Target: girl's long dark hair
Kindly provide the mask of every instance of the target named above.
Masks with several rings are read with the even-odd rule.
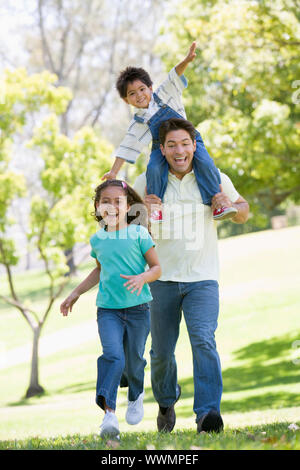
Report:
[[[122,188],[124,194],[127,198],[127,203],[130,207],[130,208],[127,214],[127,223],[129,224],[134,223],[138,225],[143,225],[150,232],[149,228],[148,217],[147,209],[141,197],[137,193],[134,189],[125,182],[120,180],[115,179],[113,180],[107,180],[103,183],[98,186],[95,190],[94,203],[94,208],[95,210],[92,214],[97,221],[104,227],[105,226],[104,221],[102,217],[97,211],[97,206],[99,203],[101,196],[101,192],[105,189],[110,186],[114,186]]]

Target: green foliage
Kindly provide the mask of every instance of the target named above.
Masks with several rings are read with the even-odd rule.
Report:
[[[217,166],[232,178],[241,194],[249,200],[253,213],[257,214],[259,200],[266,215],[286,199],[299,203],[300,178],[298,161],[299,155],[299,84],[297,80],[300,72],[298,56],[300,31],[298,3],[290,0],[258,1],[217,0],[213,2],[198,2],[194,0],[183,0],[177,4],[170,17],[165,32],[170,38],[170,44],[163,44],[163,58],[168,68],[176,64],[193,40],[197,41],[197,56],[186,72],[190,85],[184,93],[187,116],[201,132],[205,143]]]
[[[0,224],[2,255],[1,262],[16,264],[18,260],[12,239],[7,238],[6,231],[7,227],[16,223],[8,215],[11,202],[26,193],[26,182],[24,176],[10,170],[10,162],[13,150],[13,142],[27,123],[33,112],[41,114],[50,110],[52,114],[46,116],[40,126],[33,131],[33,136],[28,146],[35,149],[40,149],[40,157],[44,162],[40,177],[43,190],[33,196],[31,203],[30,228],[28,236],[34,246],[38,248],[46,264],[51,264],[53,278],[60,278],[67,270],[64,250],[72,248],[77,241],[86,241],[95,227],[91,215],[93,190],[99,183],[99,178],[109,167],[108,156],[113,148],[90,128],[81,128],[72,139],[62,134],[59,128],[58,115],[65,111],[72,94],[67,88],[55,86],[56,76],[46,71],[40,74],[28,75],[25,69],[7,70],[1,79],[0,160]]]
[[[29,145],[40,149],[44,165],[40,175],[43,188],[46,190],[45,196],[37,196],[32,200],[31,221],[31,238],[38,237],[38,242],[43,256],[55,266],[56,270],[52,270],[52,275],[59,278],[67,269],[64,251],[73,247],[76,242],[86,242],[95,230],[95,223],[91,215],[93,207],[92,202],[93,190],[100,182],[100,175],[108,170],[110,163],[108,157],[112,150],[111,146],[100,137],[90,128],[83,128],[75,134],[72,139],[60,133],[58,121],[54,114],[45,119],[41,126],[35,130],[33,138]]]

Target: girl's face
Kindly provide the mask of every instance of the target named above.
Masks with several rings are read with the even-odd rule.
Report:
[[[113,230],[118,229],[127,225],[126,215],[129,210],[129,206],[127,203],[127,197],[121,187],[113,186],[109,186],[102,190],[101,193],[99,202],[96,206],[98,212],[104,220],[107,226]]]

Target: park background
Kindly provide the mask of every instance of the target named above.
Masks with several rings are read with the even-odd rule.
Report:
[[[251,214],[247,224],[218,223],[221,270],[221,310],[216,338],[223,368],[224,392],[221,411],[225,421],[225,434],[213,437],[196,435],[192,408],[193,398],[192,361],[187,333],[183,321],[176,353],[182,396],[176,407],[178,431],[158,440],[155,432],[157,408],[151,390],[149,360],[150,338],[147,344],[145,418],[136,428],[125,423],[126,391],[119,392],[118,411],[126,448],[299,448],[300,398],[299,241],[300,237],[299,188],[300,75],[299,70],[300,2],[289,0],[210,0],[131,0],[127,2],[120,0],[36,0],[6,1],[0,0],[0,240],[0,432],[1,448],[99,448],[98,428],[102,417],[94,402],[97,357],[102,353],[96,326],[95,289],[80,298],[69,318],[59,314],[59,303],[93,266],[87,242],[97,228],[91,216],[93,191],[112,162],[111,155],[127,128],[133,112],[117,95],[114,83],[119,72],[129,64],[146,68],[151,74],[155,87],[186,54],[193,40],[197,40],[197,56],[186,72],[189,85],[183,95],[187,116],[200,131],[207,147],[219,168],[229,175],[240,193],[250,204]],[[131,183],[145,168],[150,150],[140,156],[136,165],[126,165],[122,176]]]

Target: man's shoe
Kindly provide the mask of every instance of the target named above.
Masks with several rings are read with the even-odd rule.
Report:
[[[142,419],[144,415],[143,401],[144,397],[144,390],[135,401],[129,401],[128,399],[128,406],[125,418],[128,424],[135,425],[139,423]]]
[[[220,209],[216,209],[213,213],[213,219],[216,220],[222,220],[226,219],[231,218],[237,213],[237,209],[233,207],[223,207]]]
[[[181,393],[181,388],[178,384],[178,392],[179,390],[178,396],[174,404],[169,407],[165,408],[159,406],[159,412],[157,418],[157,427],[159,432],[171,432],[173,429],[175,425],[176,421],[176,416],[174,408],[175,403],[179,400]]]
[[[115,414],[111,412],[107,411],[106,412],[104,416],[103,421],[100,427],[100,437],[102,438],[106,437],[110,437],[119,439],[119,427],[118,420]]]
[[[223,421],[221,416],[217,411],[211,410],[207,413],[207,414],[203,415],[197,423],[197,432],[199,433],[203,431],[208,432],[214,432],[218,433],[222,431],[223,429]]]

